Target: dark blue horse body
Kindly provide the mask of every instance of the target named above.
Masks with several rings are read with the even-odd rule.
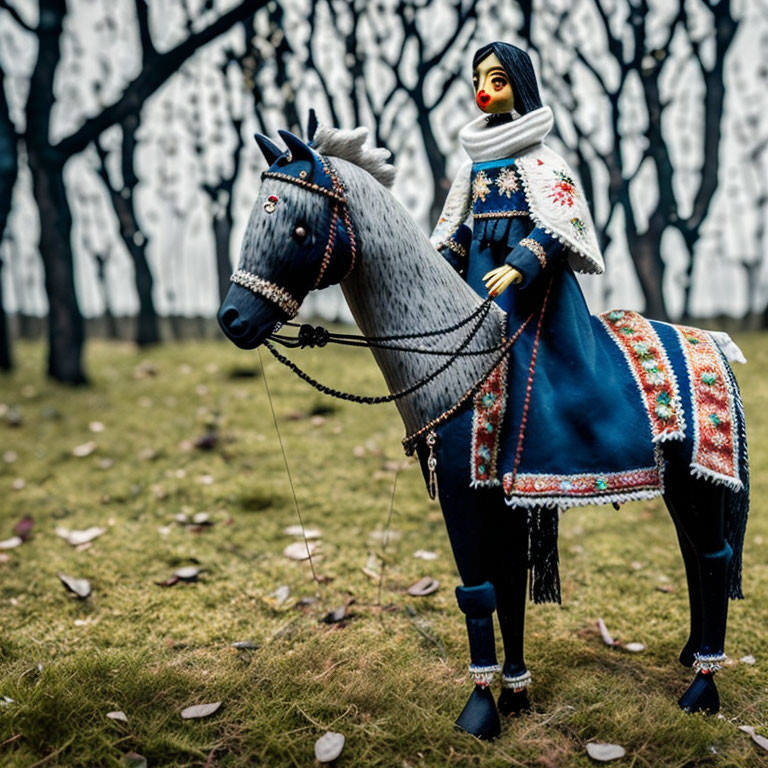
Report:
[[[435,483],[463,586],[457,589],[458,603],[467,620],[474,690],[458,724],[479,737],[493,737],[499,730],[497,708],[487,685],[500,669],[504,686],[498,705],[504,715],[528,709],[527,687],[531,677],[523,657],[523,628],[529,573],[534,600],[559,600],[556,547],[558,510],[574,504],[617,502],[662,494],[673,518],[685,563],[690,598],[691,631],[679,661],[697,671],[696,678],[679,702],[684,709],[717,711],[719,703],[713,675],[723,661],[728,597],[740,597],[741,556],[748,501],[746,445],[741,402],[729,365],[709,333],[650,322],[632,312],[615,311],[591,320],[604,379],[616,382],[615,413],[609,404],[590,440],[624,445],[626,453],[607,468],[587,455],[568,456],[568,443],[557,435],[578,428],[570,415],[557,426],[557,381],[532,376],[547,303],[558,300],[559,285],[573,276],[565,263],[545,267],[526,310],[506,313],[479,298],[438,254],[386,188],[393,174],[379,150],[362,150],[364,131],[343,132],[321,126],[310,146],[284,131],[288,152],[257,136],[269,166],[245,236],[240,263],[218,317],[225,334],[241,348],[254,348],[266,340],[278,324],[294,316],[308,291],[338,282],[364,335],[393,339],[372,349],[407,427],[406,447],[418,453],[428,485]],[[492,615],[496,610],[506,654],[502,668],[497,662]],[[570,460],[575,472],[565,476],[561,470]],[[595,456],[615,453],[595,445]]]

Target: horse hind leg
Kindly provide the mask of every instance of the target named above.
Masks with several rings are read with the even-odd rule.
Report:
[[[687,711],[708,711],[715,714],[719,709],[719,697],[713,677],[724,658],[724,644],[727,624],[729,567],[733,552],[725,537],[725,519],[728,494],[725,488],[689,475],[687,467],[676,466],[677,472],[667,471],[667,501],[676,522],[681,540],[690,544],[686,565],[692,610],[692,622],[691,635],[681,655],[683,663],[693,654],[691,665],[697,672],[695,680],[679,701],[680,707]]]
[[[697,555],[692,543],[684,529],[678,512],[674,507],[669,496],[665,494],[665,500],[674,523],[684,563],[688,591],[690,624],[689,636],[679,656],[680,663],[689,668],[693,667],[694,655],[697,651],[701,642],[702,614],[702,588]]]

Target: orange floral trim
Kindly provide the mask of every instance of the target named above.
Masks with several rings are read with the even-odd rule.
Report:
[[[512,483],[512,473],[505,473],[503,480],[503,488],[509,505],[529,506],[533,505],[567,507],[595,503],[621,502],[657,496],[663,490],[663,478],[659,465],[651,467],[608,473],[590,473],[563,475],[549,474],[518,474]]]
[[[598,316],[608,333],[621,350],[639,389],[649,419],[653,442],[659,442],[684,438],[685,425],[677,380],[665,350],[657,333],[649,321],[637,313],[630,311],[614,310]]]
[[[737,489],[741,487],[739,472],[739,448],[735,414],[735,397],[724,362],[711,336],[706,332],[695,328],[676,326],[688,371],[694,419],[693,449],[691,467],[695,475],[706,476]]]
[[[474,405],[472,437],[471,487],[494,486],[501,484],[497,474],[497,459],[501,429],[505,412],[507,396],[507,376],[509,356],[505,356],[488,377],[474,397]]]

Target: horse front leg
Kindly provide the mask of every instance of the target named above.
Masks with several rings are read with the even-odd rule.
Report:
[[[531,709],[526,690],[531,680],[524,658],[524,628],[527,597],[528,568],[527,559],[528,537],[527,516],[524,511],[509,509],[500,497],[497,521],[494,527],[498,532],[494,539],[496,546],[493,556],[494,574],[492,578],[496,591],[498,619],[502,635],[505,656],[502,671],[502,690],[498,700],[498,707],[501,714],[507,716],[520,714]]]
[[[473,489],[469,487],[468,466],[465,455],[455,447],[462,444],[457,438],[451,440],[446,436],[438,442],[437,486],[439,499],[454,557],[462,582],[456,589],[457,603],[465,618],[469,644],[469,674],[473,684],[472,692],[456,722],[457,727],[481,739],[491,740],[500,734],[500,719],[490,687],[495,675],[501,668],[497,661],[493,617],[496,606],[496,591],[491,579],[493,572],[488,554],[498,533],[489,526],[489,503],[498,489]],[[424,474],[428,479],[427,454],[420,448],[419,456]]]
[[[727,624],[729,567],[733,552],[725,537],[725,523],[728,495],[727,489],[707,481],[691,477],[686,468],[678,467],[675,475],[668,471],[667,494],[673,514],[678,517],[681,534],[689,543],[696,560],[696,571],[689,577],[689,588],[693,581],[699,604],[695,605],[695,595],[691,595],[692,606],[699,611],[700,623],[698,629],[693,626],[689,643],[699,642],[696,648],[687,644],[684,653],[693,651],[692,667],[697,671],[696,678],[679,701],[680,707],[688,712],[707,711],[715,714],[719,709],[719,696],[714,680],[714,674],[725,659],[724,644]]]

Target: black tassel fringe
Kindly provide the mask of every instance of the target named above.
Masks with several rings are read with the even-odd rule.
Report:
[[[534,603],[561,603],[561,592],[559,572],[558,536],[559,509],[539,508],[528,510],[529,559],[530,577],[530,596]]]

